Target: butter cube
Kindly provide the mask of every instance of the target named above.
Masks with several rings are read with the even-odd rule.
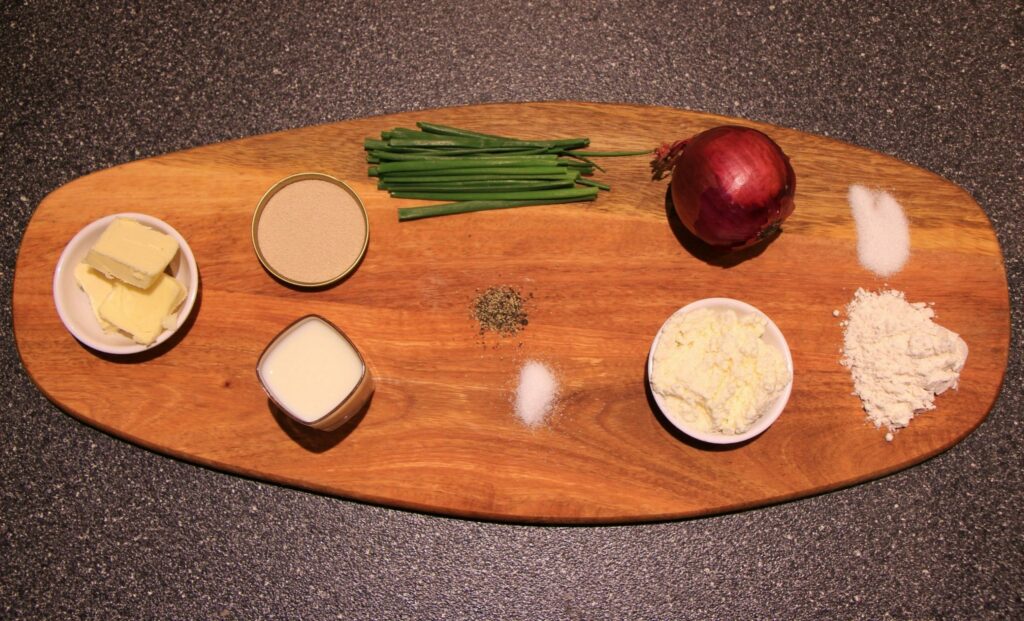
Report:
[[[102,234],[96,243],[89,251],[85,259],[86,263],[110,278],[115,278],[141,289],[148,289],[165,269],[178,250],[178,245],[174,238],[128,218],[116,218]]]
[[[102,303],[108,296],[114,288],[114,282],[107,278],[101,273],[84,263],[80,263],[75,267],[74,274],[75,279],[80,288],[87,294],[93,312],[102,329],[107,333],[118,329],[114,325],[100,317],[99,308]]]
[[[166,329],[174,326],[174,317],[178,308],[186,296],[185,288],[175,277],[159,272],[152,286],[146,289],[141,289],[113,280],[113,289],[99,307],[100,317],[130,335],[134,341],[144,345],[150,345]]]

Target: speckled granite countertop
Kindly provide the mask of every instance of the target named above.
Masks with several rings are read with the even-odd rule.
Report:
[[[735,618],[994,619],[1024,617],[1024,428],[1024,369],[1020,355],[1024,186],[1024,9],[1019,2],[681,2],[531,2],[520,10],[505,3],[338,3],[326,9],[285,1],[242,9],[208,8],[174,0],[158,3],[7,2],[0,5],[0,282],[2,289],[0,480],[0,618],[275,618],[684,619]],[[10,290],[21,234],[45,194],[78,176],[119,163],[232,138],[381,113],[470,103],[563,99],[669,105],[771,122],[865,146],[931,169],[968,189],[990,216],[1004,249],[1013,305],[1013,349],[1002,394],[984,425],[955,448],[923,464],[873,483],[781,506],[711,518],[641,526],[560,528],[501,525],[427,516],[333,499],[234,477],[153,454],[84,426],[49,403],[26,376],[13,343]]]

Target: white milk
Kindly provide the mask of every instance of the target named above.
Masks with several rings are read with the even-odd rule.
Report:
[[[311,423],[325,417],[352,393],[363,375],[363,362],[351,344],[327,323],[316,317],[310,317],[294,327],[274,343],[263,359],[259,372],[266,388],[276,402],[301,421]]]

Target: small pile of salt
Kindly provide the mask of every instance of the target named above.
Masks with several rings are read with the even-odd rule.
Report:
[[[543,363],[535,361],[528,361],[521,367],[515,401],[515,413],[524,424],[530,427],[539,426],[552,409],[559,390],[559,385],[551,370]]]
[[[858,258],[864,267],[881,277],[887,277],[899,271],[909,258],[910,248],[909,225],[901,206],[889,193],[879,190],[873,190],[861,185],[853,185],[849,187],[848,198],[856,225]]]

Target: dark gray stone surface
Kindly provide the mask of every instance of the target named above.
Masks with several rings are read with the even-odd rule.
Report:
[[[686,619],[726,618],[1003,619],[1024,617],[1024,459],[1021,451],[1024,372],[1020,355],[1024,186],[1024,10],[1019,2],[641,2],[421,3],[337,3],[327,8],[287,1],[234,8],[171,0],[157,3],[7,2],[0,4],[0,266],[3,305],[0,326],[0,618],[271,618]],[[474,102],[566,99],[670,105],[766,121],[870,147],[932,170],[968,189],[988,213],[1003,245],[1012,299],[1013,350],[1003,391],[987,421],[962,443],[931,461],[879,481],[781,506],[705,519],[629,527],[559,528],[500,525],[427,516],[348,502],[237,478],[147,452],[79,423],[46,401],[21,368],[11,331],[11,286],[20,238],[36,206],[47,193],[82,174],[123,162],[231,138],[381,113]]]

